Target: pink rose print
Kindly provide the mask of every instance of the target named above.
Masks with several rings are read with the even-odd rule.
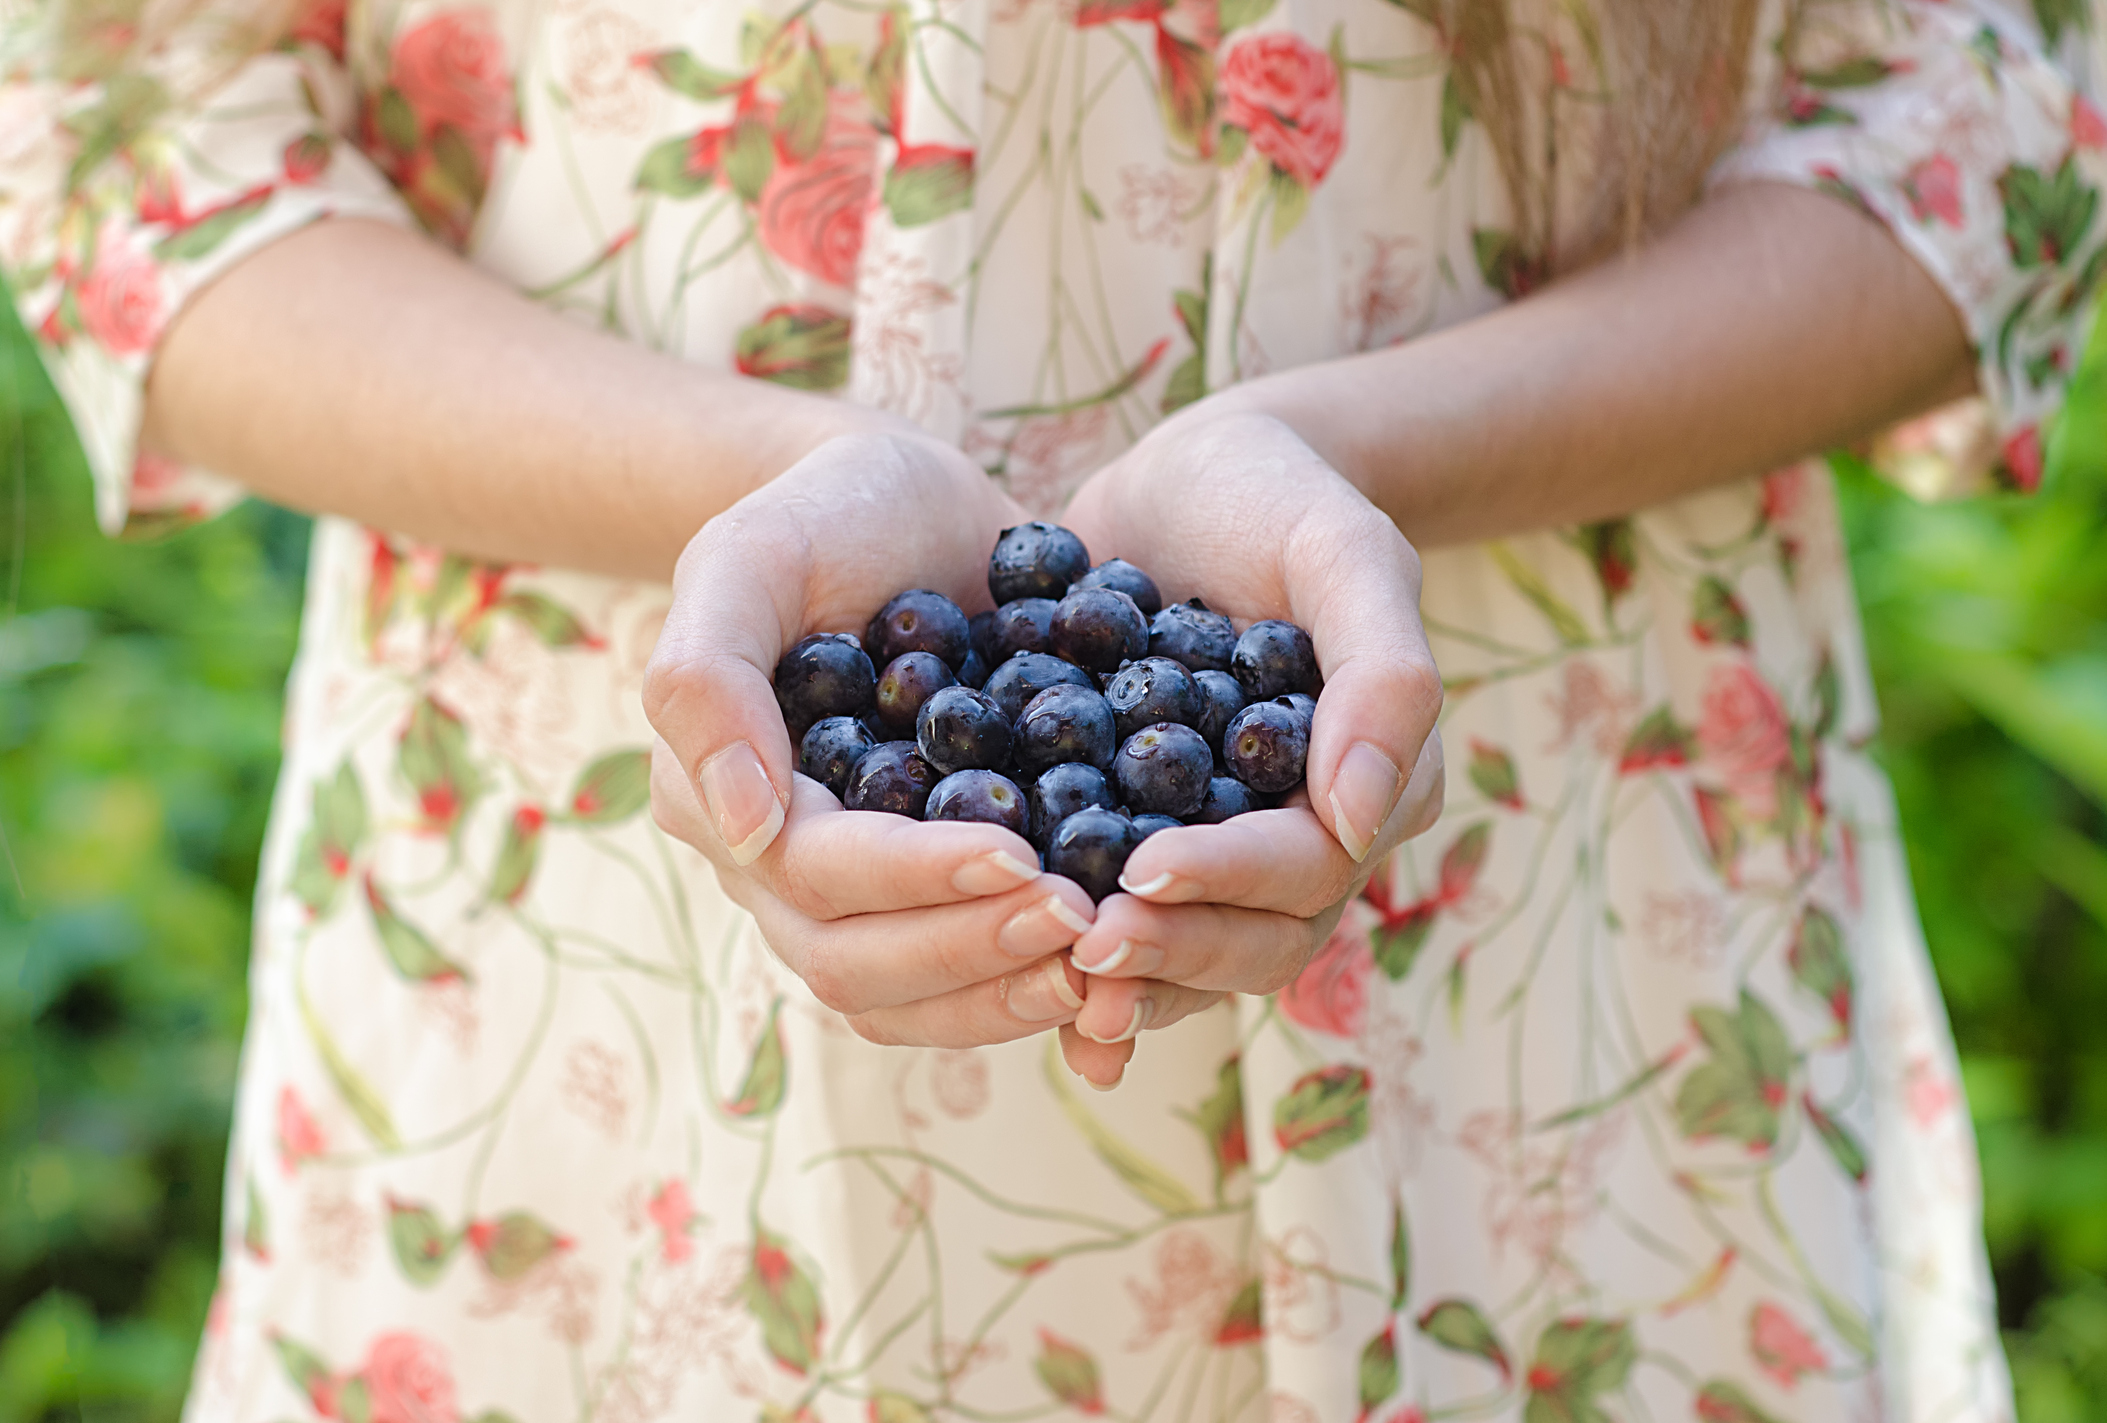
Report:
[[[831,101],[825,137],[813,157],[802,163],[778,162],[758,201],[758,234],[765,249],[784,263],[842,289],[854,287],[857,258],[862,246],[865,216],[876,183],[876,131],[862,116],[867,107],[861,95],[836,94]]]
[[[319,1124],[307,1108],[296,1089],[288,1085],[282,1089],[277,1102],[276,1124],[281,1165],[287,1175],[291,1175],[303,1161],[323,1154],[326,1150],[326,1142]]]
[[[451,126],[480,149],[493,146],[499,137],[517,132],[517,115],[511,79],[506,71],[504,46],[490,14],[482,8],[440,12],[405,31],[395,43],[392,79],[428,137],[442,125]]]
[[[1953,1081],[1938,1072],[1929,1057],[1919,1056],[1910,1062],[1906,1071],[1905,1099],[1910,1113],[1920,1130],[1930,1130],[1959,1103],[1960,1094]]]
[[[1279,992],[1277,1001],[1286,1017],[1303,1026],[1341,1038],[1357,1038],[1365,1027],[1368,1005],[1368,981],[1375,962],[1365,937],[1343,922],[1297,977]]]
[[[1787,1389],[1794,1388],[1804,1374],[1826,1370],[1829,1362],[1817,1342],[1777,1306],[1767,1302],[1755,1307],[1750,1316],[1750,1350],[1759,1368]]]
[[[667,1180],[651,1198],[647,1207],[647,1214],[662,1236],[662,1255],[667,1263],[678,1263],[690,1258],[693,1252],[693,1243],[690,1234],[696,1214],[684,1182],[676,1178]]]
[[[2095,151],[2107,148],[2107,119],[2098,108],[2082,95],[2073,96],[2070,126],[2073,141],[2078,147]]]
[[[1343,100],[1336,66],[1326,53],[1293,34],[1268,33],[1242,42],[1230,51],[1221,71],[1224,123],[1248,132],[1252,146],[1284,174],[1309,188],[1321,182],[1335,162],[1344,144]]]
[[[1720,776],[1729,792],[1759,821],[1776,813],[1776,773],[1790,764],[1791,752],[1786,713],[1778,695],[1753,667],[1743,661],[1716,669],[1707,687],[1697,734],[1705,765]]]
[[[375,1338],[360,1374],[366,1387],[370,1423],[456,1423],[459,1417],[454,1383],[438,1344],[408,1332],[395,1332]]]
[[[106,230],[99,241],[93,266],[76,290],[76,303],[85,332],[112,355],[121,357],[145,353],[154,346],[167,314],[159,270],[149,255],[130,247],[112,231]]]
[[[1918,222],[1928,222],[1935,218],[1958,231],[1964,224],[1960,171],[1952,159],[1945,154],[1937,154],[1914,165],[1903,178],[1902,189]]]

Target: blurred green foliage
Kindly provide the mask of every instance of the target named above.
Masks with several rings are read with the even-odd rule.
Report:
[[[62,412],[0,301],[0,863],[0,1423],[63,1418],[168,1420],[177,1414],[212,1283],[256,855],[276,764],[280,693],[294,644],[306,524],[261,504],[155,545],[110,543],[94,530],[86,476]],[[2053,446],[2049,492],[2036,498],[1921,507],[1842,459],[1842,489],[1886,725],[1881,751],[1895,781],[1929,937],[1960,1041],[1984,1158],[1989,1231],[2024,1423],[2107,1423],[2107,337]]]

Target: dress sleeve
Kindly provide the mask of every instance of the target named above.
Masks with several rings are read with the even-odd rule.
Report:
[[[264,245],[324,215],[358,215],[407,224],[411,221],[395,190],[348,140],[358,116],[344,56],[345,0],[318,0],[272,29],[272,0],[217,0],[160,9],[183,13],[181,22],[155,34],[152,6],[68,4],[10,7],[0,18],[0,260],[22,319],[71,415],[94,475],[98,518],[110,533],[141,533],[212,516],[240,499],[242,491],[227,478],[138,451],[145,377],[160,338],[182,306],[217,275]]]
[[[1972,407],[1983,437],[1956,446],[1976,449],[1980,473],[2013,490],[2032,491],[2042,478],[2045,434],[2082,352],[2093,292],[2107,259],[2107,222],[2099,211],[2101,182],[2107,178],[2107,121],[2087,96],[2091,67],[2081,24],[2088,5],[2049,0],[2035,7],[2048,23],[1994,0],[1888,0],[1856,6],[1806,6],[1806,28],[1780,46],[1789,57],[1760,87],[1764,110],[1742,145],[1725,156],[1714,182],[1772,178],[1825,189],[1883,221],[1941,285],[1965,321],[1978,361],[1979,400]]]

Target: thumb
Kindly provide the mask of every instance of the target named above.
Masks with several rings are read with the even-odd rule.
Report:
[[[1283,572],[1295,618],[1310,631],[1324,680],[1312,730],[1306,773],[1311,808],[1357,863],[1425,826],[1438,802],[1442,782],[1436,725],[1444,694],[1419,617],[1421,570],[1417,555],[1392,521],[1356,492],[1343,489],[1312,504],[1286,542]]]
[[[687,547],[676,570],[672,605],[646,671],[643,692],[646,715],[685,773],[724,854],[737,867],[750,864],[769,848],[782,828],[798,758],[771,683],[776,662],[802,628],[805,544],[772,510],[735,507],[705,525]]]

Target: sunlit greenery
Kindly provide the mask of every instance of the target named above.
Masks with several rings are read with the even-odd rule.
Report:
[[[211,1286],[257,847],[276,764],[280,691],[292,649],[307,528],[300,519],[258,505],[154,546],[110,543],[95,531],[78,450],[32,356],[10,323],[0,334],[0,986],[0,1420],[175,1418]],[[1991,1238],[2025,1423],[2107,1420],[2107,360],[2058,435],[2050,491],[2038,498],[1920,507],[1842,461],[1854,559],[1887,720],[1882,752],[1897,784],[1927,928],[1959,1036],[1983,1148]]]

